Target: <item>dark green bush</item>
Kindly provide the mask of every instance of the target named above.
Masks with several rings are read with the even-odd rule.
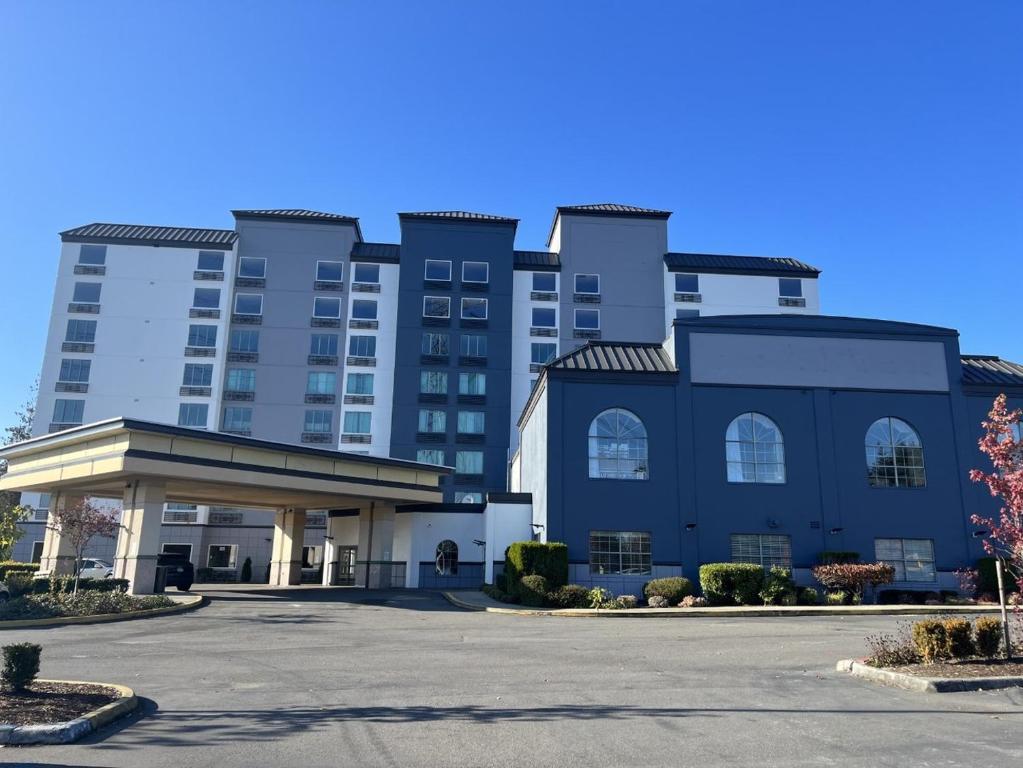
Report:
[[[529,574],[520,579],[517,593],[523,605],[534,607],[542,607],[546,605],[548,601],[548,592],[549,592],[547,579],[543,576],[538,574]]]
[[[562,608],[584,608],[589,607],[589,589],[583,586],[573,584],[569,584],[559,588],[550,595],[550,602],[557,607]]]
[[[494,586],[503,592],[507,592],[507,578],[504,573],[500,573],[495,576],[494,582]]]
[[[981,617],[976,620],[974,626],[974,643],[977,654],[986,658],[993,658],[998,654],[1002,641],[1002,625],[1000,619],[993,617]]]
[[[992,593],[997,595],[998,591],[998,587],[995,560],[997,559],[993,557],[982,557],[977,560],[977,588],[979,593]],[[1003,572],[1003,582],[1006,592],[1016,592],[1018,588],[1015,580]]]
[[[3,646],[3,665],[0,675],[5,688],[14,692],[21,692],[34,681],[39,671],[41,650],[41,645],[29,643],[18,643]]]
[[[29,563],[14,561],[2,561],[0,564],[0,581],[5,581],[8,573],[36,573],[39,569],[39,563]]]
[[[802,605],[816,605],[820,603],[821,599],[820,594],[817,589],[810,587],[806,587],[798,590],[797,595],[797,604]]]
[[[29,572],[14,571],[7,574],[5,581],[10,597],[18,597],[33,590],[34,584],[36,580],[33,574]]]
[[[240,581],[244,583],[250,582],[252,578],[252,564],[251,557],[246,557],[241,570]]]
[[[568,582],[568,556],[567,547],[564,543],[548,542],[521,541],[512,543],[505,552],[505,571],[509,591],[517,593],[523,576],[538,575],[544,577],[549,589],[554,591]]]
[[[764,605],[787,604],[794,604],[796,595],[796,586],[791,576],[791,572],[787,569],[776,566],[772,566],[769,571],[765,574],[763,586],[758,594]]]
[[[498,601],[508,603],[514,603],[518,602],[517,599],[507,593],[503,590],[493,585],[485,584],[482,586],[482,590],[485,594]]]
[[[970,620],[963,618],[952,617],[944,619],[944,623],[947,647],[946,652],[951,658],[962,659],[974,655],[974,648]]]
[[[648,599],[655,596],[665,597],[669,605],[675,606],[684,598],[693,594],[693,587],[689,579],[679,576],[654,579],[646,583],[643,588],[643,594]]]
[[[759,594],[764,584],[764,570],[760,565],[749,563],[709,563],[701,566],[699,570],[701,588],[705,597],[713,605],[735,604],[740,605],[751,605],[759,603]]]
[[[142,596],[133,596],[117,591],[80,591],[77,595],[62,593],[31,595],[25,595],[0,604],[0,620],[20,620],[75,616],[86,616],[111,613],[121,613],[167,607],[175,605],[174,601],[162,595]]]
[[[824,565],[831,564],[840,564],[857,563],[861,555],[857,552],[851,551],[831,551],[827,550],[819,553],[818,558],[819,563]]]
[[[948,644],[945,623],[938,619],[925,619],[914,623],[912,627],[912,640],[923,662],[927,664],[949,659]]]
[[[34,580],[31,590],[33,594],[43,594],[53,592],[58,594],[71,593],[74,589],[74,576],[52,576],[47,579],[39,578]],[[97,592],[127,592],[130,583],[127,579],[107,578],[103,579],[89,578],[79,579],[78,592],[90,591]]]

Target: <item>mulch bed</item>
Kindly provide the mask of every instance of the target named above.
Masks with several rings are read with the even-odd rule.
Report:
[[[888,668],[894,671],[919,677],[938,678],[976,678],[1014,676],[1023,677],[1023,663],[1020,659],[1015,658],[1011,660],[972,660],[943,662],[926,665],[921,664],[895,667]]]
[[[113,689],[99,685],[35,682],[22,694],[0,692],[0,723],[19,725],[58,723],[74,719],[117,699],[119,694]]]

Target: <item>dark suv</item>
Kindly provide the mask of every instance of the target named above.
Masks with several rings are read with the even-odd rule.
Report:
[[[167,568],[166,587],[174,586],[180,591],[186,591],[190,589],[194,580],[194,566],[183,554],[163,553],[158,555],[157,566]]]

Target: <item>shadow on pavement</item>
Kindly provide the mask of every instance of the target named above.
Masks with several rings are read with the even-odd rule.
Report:
[[[379,590],[359,588],[329,588],[320,587],[292,589],[288,588],[272,589],[259,587],[251,589],[240,588],[222,589],[207,587],[195,593],[206,595],[212,604],[237,602],[254,604],[263,603],[269,607],[276,602],[287,602],[307,604],[318,603],[345,605],[353,607],[368,606],[395,608],[418,611],[445,612],[466,612],[447,601],[440,592],[414,589]]]

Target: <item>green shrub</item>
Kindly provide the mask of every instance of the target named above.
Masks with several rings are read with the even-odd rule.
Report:
[[[856,563],[859,559],[860,553],[852,551],[831,551],[827,550],[819,553],[818,558],[818,562],[822,565]]]
[[[507,578],[504,573],[500,573],[495,576],[494,583],[495,587],[503,592],[508,592],[507,585]]]
[[[29,563],[14,561],[0,561],[0,581],[6,581],[7,574],[14,573],[29,573],[33,574],[37,572],[40,567],[38,563]]]
[[[821,599],[819,591],[817,589],[810,587],[805,587],[798,590],[797,595],[797,604],[804,605],[815,605],[819,604]]]
[[[828,591],[825,595],[825,605],[846,605],[848,595],[843,591]]]
[[[914,623],[912,627],[912,640],[921,658],[926,665],[949,658],[948,645],[945,623],[938,619],[925,619]]]
[[[55,594],[72,593],[74,589],[74,576],[56,576],[52,575],[47,579],[34,579],[31,590],[35,594],[51,593]],[[102,579],[94,578],[85,578],[79,580],[78,592],[88,591],[105,592],[127,592],[130,583],[127,579],[107,578]]]
[[[758,594],[764,605],[784,604],[784,600],[791,595],[794,603],[796,587],[789,570],[773,565],[765,575],[763,586]]]
[[[556,590],[568,582],[568,553],[566,544],[554,542],[521,541],[512,543],[507,549],[505,555],[505,572],[510,592],[516,593],[524,576],[537,575],[544,577],[549,589]]]
[[[10,597],[18,597],[32,591],[36,580],[33,574],[29,572],[13,571],[8,574],[6,578],[6,584]]]
[[[974,643],[977,654],[986,658],[993,658],[998,654],[1002,641],[1002,624],[999,618],[992,617],[981,617],[974,622]]]
[[[615,598],[611,607],[615,609],[632,609],[637,607],[638,603],[638,599],[634,595],[628,594],[626,595],[622,595]]]
[[[558,588],[555,592],[550,595],[550,599],[553,604],[560,608],[582,608],[589,607],[589,589],[581,585],[569,584]]]
[[[590,607],[596,609],[604,609],[614,607],[615,597],[610,591],[602,587],[594,587],[588,591],[588,599]]]
[[[670,605],[676,605],[684,598],[693,594],[693,588],[689,579],[679,576],[654,579],[646,583],[643,588],[643,594],[648,599],[655,596],[664,597]]]
[[[481,589],[485,594],[498,601],[508,603],[514,603],[518,602],[517,599],[508,594],[504,591],[493,585],[483,584]]]
[[[764,581],[764,570],[760,565],[748,563],[711,563],[700,566],[699,572],[701,589],[709,602],[713,605],[725,605],[729,604],[752,605],[757,603]]]
[[[252,564],[251,557],[246,557],[241,570],[241,574],[240,578],[241,582],[246,583],[250,582],[252,578]]]
[[[542,607],[546,605],[548,600],[548,582],[544,576],[537,574],[529,574],[520,579],[518,587],[517,594],[523,605],[533,607]]]
[[[974,648],[970,621],[964,618],[950,617],[943,620],[947,645],[946,652],[951,658],[962,659],[974,655]]]
[[[977,592],[998,594],[998,590],[995,557],[982,557],[977,560]],[[1016,581],[1003,571],[1003,582],[1006,592],[1016,592],[1018,588]]]
[[[29,643],[18,643],[3,646],[3,665],[0,675],[5,688],[14,692],[20,692],[24,690],[34,681],[39,671],[41,650],[41,645]]]
[[[174,601],[162,595],[134,596],[117,591],[80,591],[77,595],[61,593],[34,595],[25,595],[0,604],[0,621],[5,620],[37,619],[57,617],[82,616],[148,610],[176,605]]]

